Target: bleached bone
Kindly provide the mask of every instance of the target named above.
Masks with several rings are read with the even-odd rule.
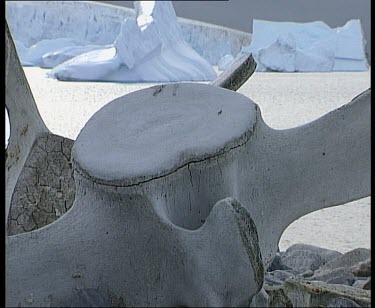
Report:
[[[13,137],[10,143],[11,145],[7,151],[9,155],[6,164],[9,168],[7,174],[6,212],[7,234],[13,235],[37,229],[52,222],[67,211],[73,204],[75,189],[70,166],[70,154],[73,143],[70,139],[50,133],[39,113],[14,47],[12,43],[12,38],[7,26],[6,30],[7,44],[7,73],[11,72],[7,80],[7,94],[6,107],[10,108],[12,114]],[[214,81],[215,85],[235,90],[241,86],[253,73],[256,65],[250,55],[245,55]],[[20,117],[19,109],[25,108],[25,114]],[[19,160],[15,155],[20,151]],[[27,133],[30,125],[32,133]],[[17,80],[23,80],[17,84]],[[21,140],[20,145],[17,140]]]
[[[257,65],[251,54],[244,54],[232,63],[229,68],[222,73],[214,80],[209,84],[216,86],[224,88],[231,90],[236,91],[251,77],[255,70]]]
[[[216,306],[247,305],[255,293],[260,290],[263,280],[263,265],[268,266],[274,257],[281,234],[290,223],[310,212],[370,195],[370,89],[346,105],[311,123],[291,129],[278,131],[270,128],[263,122],[258,106],[241,94],[209,85],[187,83],[163,85],[135,92],[117,99],[106,105],[89,120],[75,142],[73,149],[73,162],[76,186],[76,198],[72,209],[55,222],[41,229],[7,238],[6,260],[7,304],[61,305],[82,304],[84,295],[111,305]]]
[[[72,205],[74,197],[74,184],[69,165],[71,148],[73,144],[72,140],[52,134],[47,128],[40,115],[22,67],[19,61],[11,35],[6,23],[6,107],[8,111],[10,123],[10,137],[6,153],[6,198],[5,202],[7,233],[12,234],[28,231],[46,225],[68,210]]]

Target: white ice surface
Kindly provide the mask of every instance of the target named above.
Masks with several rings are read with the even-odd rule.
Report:
[[[92,81],[105,80],[110,72],[119,69],[121,63],[117,55],[116,47],[112,47],[102,48],[85,53],[75,57],[59,65],[54,69],[47,73],[48,77],[64,80],[83,80]]]
[[[39,66],[45,68],[52,68],[77,56],[88,52],[103,48],[103,46],[99,45],[87,45],[83,46],[74,46],[64,47],[60,49],[43,54],[41,62]]]
[[[51,52],[55,52],[64,48],[75,46],[84,45],[85,43],[74,39],[66,38],[57,38],[59,39],[42,40],[33,45],[27,48],[22,42],[16,41],[16,48],[20,59],[23,66],[39,66],[43,65],[43,55]]]
[[[252,53],[258,65],[256,70],[263,71],[308,72],[319,71],[323,72],[328,71],[338,71],[342,70],[355,71],[367,70],[368,66],[364,49],[364,39],[361,24],[359,20],[350,20],[342,27],[333,29],[321,21],[306,23],[282,22],[275,22],[260,20],[253,20],[253,34],[251,44],[242,48],[241,53]]]

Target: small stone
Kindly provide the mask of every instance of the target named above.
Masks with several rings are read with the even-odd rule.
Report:
[[[277,252],[273,261],[267,270],[267,271],[271,272],[277,270],[290,270],[290,268],[284,265],[281,260],[281,257],[283,253]]]
[[[370,278],[368,279],[357,279],[352,286],[357,288],[364,289],[365,286],[369,284],[370,284],[370,288],[371,286],[371,282]]]
[[[311,276],[311,280],[316,280],[323,281],[330,284],[340,284],[347,285],[351,286],[355,281],[354,276],[350,271],[349,269],[345,268],[340,268],[336,269],[332,269],[332,270],[327,269],[323,271],[319,271],[317,274],[316,272],[312,278]]]
[[[371,278],[369,278],[368,282],[364,285],[363,289],[367,290],[371,290]]]
[[[305,278],[310,277],[314,275],[314,272],[312,270],[308,270],[306,271],[301,274],[300,275]]]
[[[371,274],[371,259],[369,258],[364,261],[360,262],[355,265],[353,265],[350,269],[353,274],[353,275],[361,277],[369,277]]]
[[[297,273],[295,272],[289,271],[275,270],[277,271],[270,272],[270,276],[271,275],[276,278],[281,280],[282,281],[283,281],[288,278],[294,277]]]
[[[270,286],[281,285],[283,284],[283,281],[280,279],[276,277],[269,273],[266,273],[264,279],[264,283]]]

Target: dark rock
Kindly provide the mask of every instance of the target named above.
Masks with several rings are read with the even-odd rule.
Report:
[[[305,250],[319,254],[323,260],[324,264],[342,255],[343,254],[337,251],[323,248],[316,246],[306,244],[298,243],[300,244],[295,244],[289,247],[286,252],[290,252],[296,250]]]
[[[362,248],[357,248],[342,255],[332,260],[320,268],[319,270],[342,268],[343,267],[348,268],[353,266],[370,258],[372,252],[368,249]]]
[[[292,251],[287,251],[282,255],[281,260],[282,264],[287,267],[300,273],[310,270],[314,271],[324,264],[324,260],[322,258],[318,253],[306,250],[290,250]]]
[[[345,268],[339,268],[337,269],[325,269],[327,270],[317,272],[310,278],[308,279],[323,281],[330,284],[337,284],[352,285],[355,281],[354,275],[351,273],[349,269]]]
[[[281,285],[283,282],[284,281],[289,278],[295,277],[298,273],[297,271],[289,270],[284,271],[282,270],[276,270],[272,272],[267,272],[265,276],[265,280],[264,280],[266,284],[271,286],[276,285]]]
[[[367,277],[371,276],[371,259],[369,258],[364,261],[358,263],[350,267],[350,269],[353,274],[353,275],[361,277]]]
[[[367,290],[371,290],[371,276],[368,281],[364,286],[363,289]]]
[[[314,273],[312,270],[308,270],[306,271],[301,274],[300,275],[305,278],[310,277],[311,277],[315,274]]]
[[[356,280],[352,286],[357,288],[364,289],[365,289],[365,285],[369,291],[371,288],[371,278],[363,279],[360,278],[362,277],[355,277],[357,278]],[[368,288],[369,286],[370,288]]]
[[[290,268],[286,266],[282,263],[281,258],[282,253],[278,252],[275,257],[273,261],[267,270],[267,271],[271,272],[277,270],[290,270]]]

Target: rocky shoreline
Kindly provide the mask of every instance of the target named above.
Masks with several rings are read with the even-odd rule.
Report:
[[[371,250],[363,248],[358,248],[343,254],[337,251],[304,244],[296,244],[291,246],[284,252],[278,252],[273,262],[266,272],[263,288],[253,299],[250,307],[371,307]]]

